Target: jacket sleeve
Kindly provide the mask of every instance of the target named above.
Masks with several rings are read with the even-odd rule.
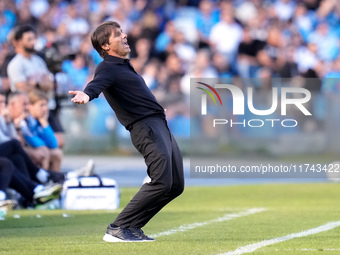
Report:
[[[7,132],[7,125],[5,119],[0,114],[0,143],[6,142],[12,139],[11,138],[11,136],[10,138]]]
[[[85,87],[84,92],[89,96],[90,100],[90,101],[99,96],[101,92],[113,85],[114,79],[114,73],[112,67],[111,68],[103,63],[102,63],[97,66],[93,80],[87,84],[86,89]]]
[[[50,125],[46,126],[48,127],[42,128],[42,132],[39,133],[39,138],[44,141],[45,144],[48,148],[53,149],[57,148],[58,147],[58,143],[53,130]]]
[[[42,146],[46,146],[45,142],[36,134],[33,134],[32,129],[31,131],[25,120],[24,120],[20,122],[20,127],[22,135],[26,143],[31,146],[35,148]]]

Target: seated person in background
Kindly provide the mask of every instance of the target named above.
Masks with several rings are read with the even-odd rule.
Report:
[[[46,155],[45,151],[40,151],[36,150],[36,151],[31,150],[28,146],[25,146],[25,142],[22,136],[21,131],[21,123],[24,123],[26,118],[29,114],[29,104],[28,95],[24,92],[14,92],[9,95],[8,100],[8,109],[10,117],[11,118],[17,132],[19,141],[21,142],[25,151],[29,156],[35,164],[41,167],[46,159],[47,155]]]
[[[26,112],[28,107],[28,96],[23,92],[16,92],[9,100],[11,103],[8,111],[4,100],[4,96],[0,94],[0,157],[8,157],[18,169],[28,175],[34,180],[40,183],[45,183],[49,181],[56,182],[63,182],[65,179],[82,176],[89,176],[93,174],[94,166],[93,160],[89,160],[85,166],[69,172],[65,174],[52,171],[48,171],[41,167],[38,167],[31,159],[17,139],[19,136],[16,131],[16,127],[20,130],[20,123],[27,114],[21,114],[22,112]],[[15,118],[13,122],[11,117]]]
[[[25,24],[16,26],[12,31],[11,40],[17,54],[15,56],[8,64],[7,71],[11,89],[12,92],[21,91],[28,93],[34,89],[38,89],[47,93],[48,93],[50,102],[49,106],[51,107],[49,117],[49,121],[53,129],[56,133],[59,142],[58,146],[62,148],[64,144],[64,138],[63,129],[59,120],[58,113],[58,109],[52,106],[57,104],[54,98],[54,92],[53,75],[49,70],[44,60],[36,54],[35,49],[36,37],[37,35],[35,30],[32,26]]]
[[[40,168],[34,164],[30,158],[23,149],[19,141],[13,139],[6,142],[0,142],[0,157],[5,157],[11,161],[17,169],[25,175],[36,182],[41,184],[45,184],[49,182],[61,183],[65,180],[66,176],[62,173],[52,171],[48,171],[43,168]]]
[[[42,167],[53,171],[60,172],[61,162],[63,154],[61,149],[58,146],[58,142],[53,130],[50,125],[48,121],[49,110],[48,107],[48,97],[43,91],[39,90],[33,90],[28,93],[29,99],[29,110],[30,114],[26,120],[27,128],[21,129],[24,138],[26,143],[31,146],[35,150],[45,150],[48,156]]]
[[[6,98],[4,94],[0,93],[0,143],[8,141],[12,139],[17,139],[19,138],[15,129],[15,127],[10,116],[8,108],[6,106]]]
[[[56,183],[63,183],[64,179],[76,178],[82,176],[88,176],[93,175],[94,165],[93,160],[89,160],[86,165],[75,170],[65,173],[61,173],[52,171],[48,171],[42,168],[37,167],[31,160],[22,148],[20,142],[14,139],[0,144],[0,158],[6,158],[11,161],[18,171],[29,178],[33,181],[40,184],[46,184],[51,182]]]
[[[6,200],[6,189],[10,187],[20,193],[25,200],[25,204],[30,205],[44,204],[50,201],[59,197],[62,190],[62,184],[52,184],[44,186],[35,182],[16,168],[10,160],[4,157],[0,157],[0,209],[7,209],[5,210],[13,209],[17,205],[17,201],[13,200]]]
[[[60,171],[60,166],[62,155],[61,150],[57,148],[57,141],[49,125],[43,120],[48,117],[45,108],[47,108],[47,102],[46,98],[40,99],[43,96],[32,94],[32,103],[30,104],[27,93],[18,91],[9,95],[8,104],[9,113],[17,131],[19,131],[21,142],[27,146],[24,146],[26,152],[32,159],[35,164],[41,168],[48,169],[58,172]],[[30,108],[33,114],[30,118]]]
[[[12,200],[6,199],[6,190],[9,186],[10,180],[7,176],[10,175],[11,170],[10,165],[10,163],[8,159],[3,157],[0,157],[0,210],[2,209],[6,210],[10,210],[16,207],[17,206],[17,202],[16,200]]]

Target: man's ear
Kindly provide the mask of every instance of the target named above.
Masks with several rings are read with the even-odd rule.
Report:
[[[107,51],[110,50],[109,45],[107,44],[105,44],[101,46],[103,50]]]

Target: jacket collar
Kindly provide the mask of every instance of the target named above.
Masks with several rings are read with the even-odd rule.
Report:
[[[127,59],[124,59],[122,58],[109,55],[108,55],[104,57],[104,60],[107,61],[117,63],[123,64],[124,63],[128,63],[129,61],[129,59],[125,58]]]

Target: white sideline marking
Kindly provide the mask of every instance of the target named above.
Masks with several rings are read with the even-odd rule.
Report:
[[[319,249],[313,248],[302,248],[300,249],[280,249],[266,250],[262,249],[259,251],[274,251],[278,252],[283,251],[287,252],[300,251],[340,251],[340,248],[317,248]]]
[[[166,231],[151,235],[150,236],[150,237],[155,238],[162,236],[164,236],[174,234],[178,232],[182,232],[190,230],[195,228],[204,226],[213,223],[221,222],[230,220],[241,217],[246,216],[265,211],[268,209],[264,208],[252,208],[245,211],[242,211],[238,213],[227,214],[221,217],[207,221],[201,222],[197,222],[189,224],[182,225],[177,228],[168,230]]]
[[[315,234],[333,229],[339,226],[340,226],[340,221],[335,221],[337,222],[330,222],[324,225],[311,229],[303,231],[298,233],[294,233],[284,236],[271,239],[262,241],[257,243],[250,244],[242,247],[237,248],[235,251],[230,251],[226,253],[220,254],[221,255],[239,255],[247,253],[250,253],[262,247],[281,242],[296,238],[302,237]]]

